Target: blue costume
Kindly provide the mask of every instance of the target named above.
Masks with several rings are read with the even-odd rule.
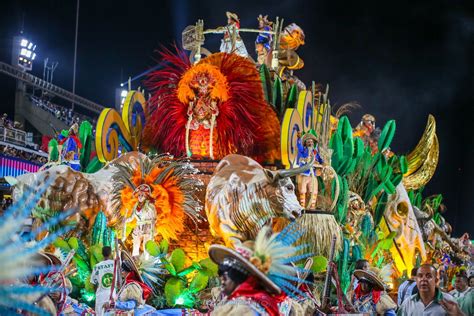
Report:
[[[137,316],[152,315],[160,315],[160,313],[154,308],[149,305],[137,306],[137,304],[135,300],[130,300],[126,301],[116,301],[115,304],[115,310],[126,311],[133,311],[133,315]]]
[[[259,33],[256,39],[255,43],[258,44],[262,44],[268,53],[271,49],[272,35],[268,33]],[[263,31],[272,31],[272,30],[271,26],[267,25],[263,27]]]
[[[298,154],[297,159],[299,167],[303,166],[310,162],[313,157],[315,158],[315,162],[320,163],[318,164],[323,164],[323,160],[319,154],[319,153],[316,147],[311,150],[303,145],[301,138],[297,140],[297,142]],[[301,174],[307,176],[315,175],[314,172],[314,168],[311,168],[311,169]]]
[[[61,151],[61,156],[63,161],[67,162],[68,165],[73,169],[79,172],[81,168],[79,159],[80,151],[82,145],[78,137],[73,133],[69,132],[68,137],[61,134],[58,137],[58,142],[63,146]]]

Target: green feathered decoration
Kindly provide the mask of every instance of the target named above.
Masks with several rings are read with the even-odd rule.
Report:
[[[381,153],[385,149],[389,148],[394,136],[396,128],[396,125],[395,120],[389,120],[385,125],[381,133],[380,137],[378,141],[378,148]]]
[[[296,102],[297,104],[298,93],[298,89],[296,85],[297,84],[293,84],[289,90],[287,94],[285,110],[287,108],[295,108]]]
[[[385,210],[386,204],[388,200],[388,195],[385,191],[380,197],[377,202],[377,205],[375,209],[374,216],[374,220],[375,226],[378,226],[383,216]]]
[[[92,146],[92,125],[87,121],[83,121],[80,126],[79,131],[79,138],[82,145],[82,147],[80,151],[80,162],[81,168],[82,170],[86,170],[88,165],[90,161],[91,150]]]
[[[55,138],[54,138],[49,141],[48,146],[49,157],[49,161],[58,161],[59,157],[58,142]]]
[[[100,162],[97,157],[94,157],[91,162],[87,165],[87,167],[85,171],[85,173],[94,173],[101,169],[104,165],[104,163]]]
[[[106,229],[106,223],[107,221],[105,215],[101,210],[97,215],[94,222],[93,226],[92,231],[91,245],[102,244],[103,244],[103,241],[104,233]]]
[[[267,66],[263,63],[260,67],[259,72],[265,99],[269,104],[273,102],[272,93],[272,84],[271,80],[270,73]]]
[[[284,107],[285,105],[283,99],[283,92],[281,79],[278,77],[276,77],[273,87],[273,96],[272,103],[280,118],[284,115]]]

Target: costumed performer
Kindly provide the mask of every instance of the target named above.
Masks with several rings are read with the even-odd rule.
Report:
[[[234,53],[243,57],[247,57],[248,55],[245,45],[241,38],[239,34],[240,25],[240,21],[238,15],[230,12],[226,12],[227,20],[227,26],[218,28],[217,30],[224,33],[224,37],[222,40],[220,48],[220,52],[230,53]]]
[[[80,160],[80,152],[82,145],[80,139],[78,138],[79,126],[76,122],[70,128],[68,132],[67,136],[60,134],[58,137],[58,142],[61,147],[61,155],[62,161],[66,162],[71,168],[79,172],[81,168],[79,158]]]
[[[132,215],[126,219],[125,224],[123,227],[123,240],[127,238],[126,231],[127,224],[133,221],[135,222],[135,226],[132,230],[133,250],[132,255],[137,257],[140,253],[140,248],[143,243],[143,251],[145,248],[146,242],[154,239],[154,230],[156,219],[156,210],[151,196],[152,190],[148,184],[141,184],[134,191],[133,195],[137,197],[137,203],[134,205]]]
[[[257,18],[259,25],[259,29],[264,32],[259,33],[256,39],[255,43],[255,47],[257,55],[257,60],[258,64],[262,65],[263,64],[270,65],[271,61],[267,60],[272,49],[271,44],[272,46],[272,34],[266,32],[272,31],[273,22],[268,21],[268,15],[263,16],[260,14]]]
[[[299,168],[309,163],[314,160],[315,163],[312,169],[298,175],[297,176],[298,189],[301,206],[305,208],[309,206],[311,209],[315,209],[317,200],[318,190],[318,181],[316,177],[321,175],[321,165],[323,161],[319,154],[317,135],[314,130],[310,130],[301,137],[301,132],[298,132],[297,137],[298,158],[297,159]],[[310,197],[309,204],[306,200],[307,193],[310,193]]]
[[[114,261],[112,258],[112,249],[108,246],[104,246],[102,249],[102,253],[104,260],[100,262],[95,265],[91,274],[90,282],[95,286],[96,292],[95,311],[98,316],[104,315],[104,305],[110,301],[111,295],[111,287],[113,282],[114,268]]]
[[[261,316],[266,315],[275,316],[280,315],[278,304],[284,301],[287,295],[296,292],[301,293],[293,283],[299,281],[296,271],[300,269],[290,265],[291,262],[308,257],[312,254],[296,255],[297,249],[291,245],[300,237],[301,232],[296,230],[294,224],[290,224],[280,234],[271,234],[271,227],[264,227],[258,234],[255,241],[247,241],[237,246],[234,250],[221,245],[212,245],[209,249],[209,256],[219,267],[218,271],[221,281],[221,289],[226,297],[223,301],[217,304],[211,314],[215,316],[226,315],[254,315]]]
[[[371,150],[372,150],[372,154],[376,153],[378,149],[378,145],[377,143],[381,132],[379,128],[375,126],[376,121],[374,116],[370,114],[365,114],[362,118],[360,123],[356,127],[353,133],[353,137],[357,137],[361,138],[366,146],[370,146]]]
[[[389,316],[396,315],[395,312],[397,305],[385,291],[386,286],[381,276],[381,270],[372,267],[366,270],[355,270],[354,275],[358,280],[358,284],[354,291],[352,299],[352,303],[357,312]]]
[[[148,315],[159,315],[154,308],[146,304],[145,303],[152,293],[152,290],[150,280],[144,280],[134,260],[126,251],[122,251],[121,254],[122,262],[121,266],[122,276],[124,283],[120,289],[117,296],[118,297],[117,301],[112,304],[107,303],[103,306],[108,310],[105,315],[115,315],[117,312],[122,311],[133,312],[133,315],[139,316]],[[155,273],[161,270],[154,267],[147,272]],[[155,263],[161,265],[160,259],[156,259]],[[150,285],[147,284],[147,281]]]

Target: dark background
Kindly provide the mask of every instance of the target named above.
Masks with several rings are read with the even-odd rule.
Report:
[[[352,100],[359,102],[363,108],[350,113],[352,125],[356,125],[364,113],[372,113],[381,127],[389,118],[397,121],[397,131],[392,148],[399,153],[408,153],[418,142],[430,113],[436,117],[440,148],[440,157],[437,172],[425,190],[426,194],[443,193],[448,208],[447,219],[454,226],[455,236],[467,231],[474,236],[474,138],[473,103],[474,1],[337,1],[195,1],[189,0],[167,1],[104,1],[82,0],[80,8],[76,93],[107,107],[113,107],[115,89],[130,76],[134,76],[155,65],[156,49],[180,42],[182,28],[204,18],[206,29],[226,24],[225,10],[235,12],[240,16],[242,27],[257,27],[256,17],[260,14],[283,17],[287,23],[295,22],[305,30],[306,44],[297,51],[305,62],[305,68],[296,74],[309,86],[311,80],[330,85],[330,99],[336,106]],[[54,74],[54,83],[71,91],[72,81],[76,0],[41,0],[35,1],[3,1],[0,19],[0,61],[10,62],[11,38],[18,34],[24,19],[24,34],[37,44],[37,59],[32,72],[42,77],[44,57],[60,62]],[[13,113],[14,97],[14,79],[0,75],[0,93],[2,111]],[[213,51],[218,50],[220,37],[209,36],[205,46]],[[254,35],[243,35],[249,52],[253,54]]]

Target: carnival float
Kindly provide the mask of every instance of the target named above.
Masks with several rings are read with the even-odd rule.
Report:
[[[206,30],[202,19],[183,30],[181,46],[162,50],[159,69],[150,72],[143,86],[147,92],[130,89],[120,112],[112,108],[103,109],[95,127],[85,121],[62,132],[50,142],[49,163],[39,171],[8,180],[14,185],[13,200],[20,202],[38,186],[42,188],[30,202],[33,221],[35,247],[60,258],[61,274],[70,284],[70,296],[79,303],[94,307],[95,293],[90,280],[96,264],[104,259],[101,250],[104,245],[115,250],[117,261],[128,257],[140,279],[150,290],[145,303],[158,309],[212,310],[213,288],[218,285],[217,266],[208,254],[212,244],[221,244],[236,250],[249,240],[263,240],[259,233],[271,226],[274,233],[282,232],[295,247],[294,262],[297,271],[315,274],[315,287],[311,297],[315,309],[323,310],[329,305],[339,305],[339,312],[343,312],[347,293],[351,291],[351,276],[357,260],[366,258],[371,265],[389,271],[389,292],[395,290],[412,268],[425,261],[444,267],[447,274],[453,274],[457,267],[469,262],[472,249],[468,235],[458,239],[450,236],[451,228],[443,216],[445,209],[441,195],[425,196],[423,190],[436,170],[439,152],[435,118],[430,115],[418,145],[408,154],[394,153],[390,147],[396,135],[396,122],[392,119],[379,127],[370,113],[354,124],[344,115],[352,106],[331,107],[329,87],[313,82],[306,86],[296,75],[305,64],[296,51],[303,48],[306,40],[303,30],[295,23],[285,24],[283,19],[258,16],[255,29],[241,28],[238,15],[227,12],[228,25]],[[223,36],[219,52],[212,53],[205,47],[206,36]],[[256,34],[254,53],[246,47],[241,37]],[[277,284],[289,291],[298,291],[291,278]],[[331,279],[336,279],[337,289],[331,291]],[[121,276],[114,273],[112,283]]]

